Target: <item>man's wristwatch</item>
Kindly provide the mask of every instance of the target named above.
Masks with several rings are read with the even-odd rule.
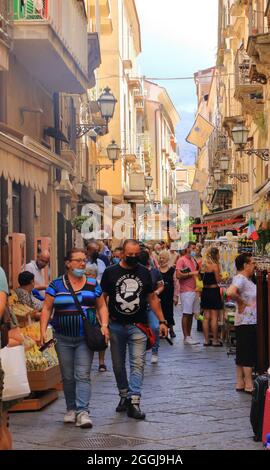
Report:
[[[166,320],[162,320],[164,321],[159,321],[159,325],[165,324],[167,327],[168,324]]]

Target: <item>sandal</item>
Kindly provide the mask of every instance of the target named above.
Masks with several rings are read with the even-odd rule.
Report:
[[[215,347],[223,347],[223,343],[220,341],[217,343],[212,343],[212,346]]]
[[[212,343],[210,342],[206,343],[203,343],[203,346],[206,347],[212,346]]]
[[[235,388],[235,391],[238,392],[245,392],[245,389],[243,388]]]
[[[100,371],[98,372],[103,372],[107,371],[107,368],[105,364],[100,364],[98,370]]]

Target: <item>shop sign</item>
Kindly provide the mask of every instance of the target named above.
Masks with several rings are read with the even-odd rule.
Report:
[[[205,235],[209,232],[208,231],[207,227],[201,227],[197,228],[193,228],[193,234],[196,235]]]

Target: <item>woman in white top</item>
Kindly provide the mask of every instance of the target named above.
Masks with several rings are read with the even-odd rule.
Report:
[[[236,391],[243,391],[247,393],[252,393],[253,389],[252,373],[252,369],[256,364],[257,342],[256,336],[257,314],[257,290],[256,286],[250,279],[254,273],[255,267],[255,263],[251,255],[247,253],[243,253],[236,258],[235,262],[238,273],[233,279],[232,283],[227,292],[228,296],[236,300],[238,307],[235,318],[236,334],[236,356],[237,376]]]

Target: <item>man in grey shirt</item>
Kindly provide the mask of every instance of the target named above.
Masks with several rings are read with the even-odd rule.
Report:
[[[45,297],[45,291],[48,286],[45,283],[45,277],[44,268],[49,265],[50,259],[50,254],[48,250],[43,251],[37,255],[37,259],[36,260],[32,260],[30,263],[26,264],[25,271],[31,272],[34,276],[35,284],[35,288],[39,291],[41,296]]]

